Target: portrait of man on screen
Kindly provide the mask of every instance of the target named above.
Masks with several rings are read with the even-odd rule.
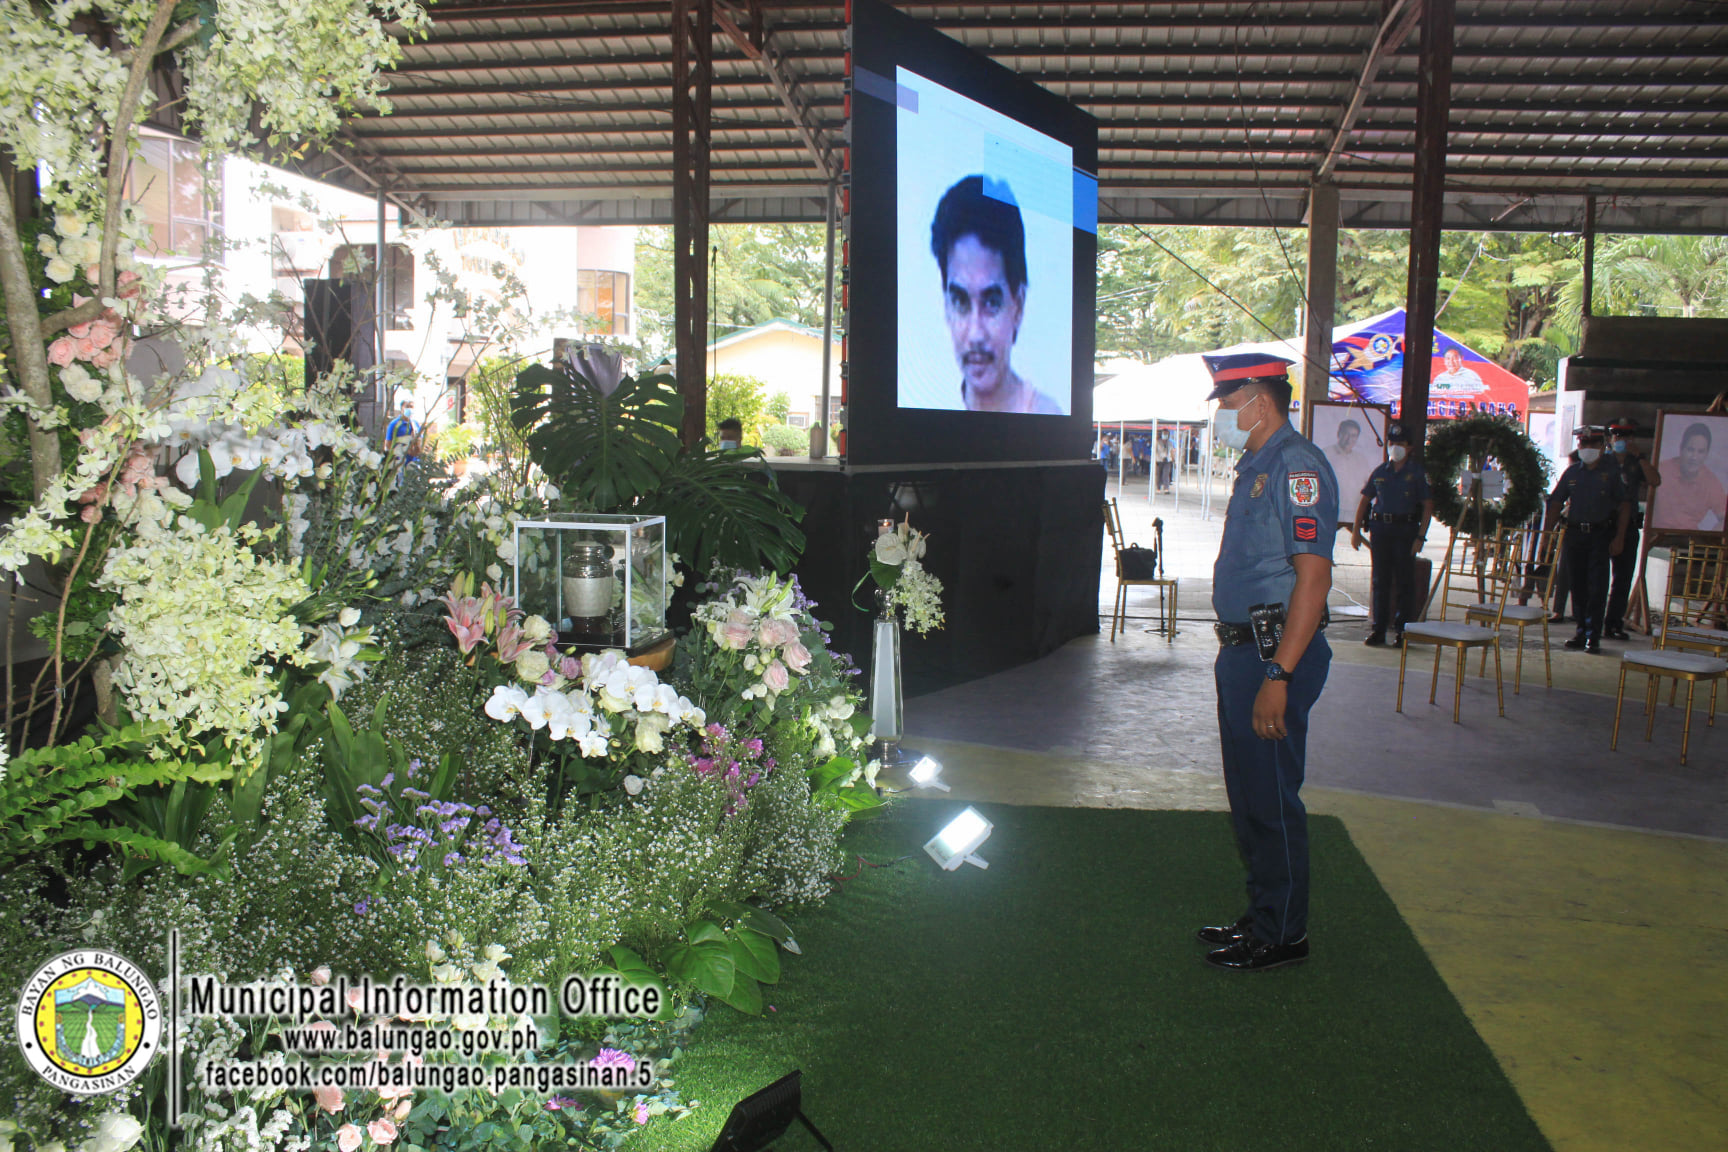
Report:
[[[1013,368],[1012,355],[1025,315],[1028,284],[1025,229],[1019,208],[1006,184],[995,180],[987,190],[984,176],[971,174],[956,183],[940,198],[931,227],[931,247],[941,278],[946,318],[960,375],[960,391],[965,410],[1062,415],[1064,408],[1024,379]]]

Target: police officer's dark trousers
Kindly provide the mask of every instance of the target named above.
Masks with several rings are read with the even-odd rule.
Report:
[[[1331,653],[1322,631],[1315,634],[1288,682],[1284,739],[1263,740],[1253,732],[1252,715],[1256,696],[1266,682],[1265,667],[1252,643],[1221,648],[1215,666],[1224,777],[1239,851],[1247,870],[1247,892],[1256,936],[1268,943],[1290,943],[1306,935],[1309,898],[1308,838],[1305,807],[1298,793],[1304,778],[1309,713],[1327,680]]]
[[[1591,525],[1569,524],[1565,540],[1566,561],[1571,573],[1571,587],[1578,634],[1589,639],[1600,639],[1610,579],[1610,549],[1615,524],[1610,520]]]
[[[1372,631],[1383,632],[1391,625],[1400,631],[1415,615],[1415,546],[1419,525],[1387,522],[1370,524],[1370,549],[1372,565]]]
[[[1624,629],[1624,619],[1630,591],[1638,561],[1641,533],[1640,519],[1636,514],[1627,529],[1625,546],[1620,554],[1611,558],[1611,586],[1605,616],[1605,624],[1608,629]]]

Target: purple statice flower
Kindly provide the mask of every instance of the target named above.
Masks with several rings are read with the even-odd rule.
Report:
[[[368,914],[374,902],[372,897],[368,896],[363,898],[353,906],[354,911],[357,915],[364,916]]]
[[[424,767],[423,762],[419,757],[410,759],[408,763],[407,768],[409,777],[412,778]]]
[[[431,795],[421,790],[410,787],[406,787],[401,790],[401,795],[406,798],[429,800]]]

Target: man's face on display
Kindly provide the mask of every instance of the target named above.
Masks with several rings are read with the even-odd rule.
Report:
[[[1340,454],[1352,454],[1355,445],[1360,435],[1360,429],[1349,422],[1339,426],[1337,444]]]
[[[1460,353],[1455,349],[1448,349],[1444,354],[1444,362],[1448,372],[1457,373],[1462,367],[1462,358]]]
[[[1002,255],[981,243],[975,235],[962,235],[949,250],[945,288],[946,318],[968,397],[990,395],[1005,387],[1012,377],[1011,354],[1022,318],[1024,287],[1017,291],[1010,288]]]
[[[1693,480],[1704,466],[1710,450],[1710,442],[1706,436],[1694,434],[1683,441],[1680,457],[1680,470],[1683,477],[1688,480]]]

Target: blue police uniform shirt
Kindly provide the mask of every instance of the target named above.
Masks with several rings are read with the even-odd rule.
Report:
[[[1566,518],[1569,523],[1595,524],[1612,519],[1616,515],[1619,505],[1628,498],[1621,468],[1611,461],[1599,459],[1596,467],[1590,467],[1580,462],[1570,465],[1561,476],[1549,498],[1549,504],[1569,501]]]
[[[1423,467],[1413,459],[1407,459],[1402,469],[1398,468],[1390,461],[1384,462],[1372,472],[1361,494],[1371,498],[1371,515],[1407,515],[1421,512],[1423,503],[1432,497]]]
[[[1645,500],[1647,483],[1641,461],[1635,458],[1629,453],[1618,457],[1621,463],[1621,472],[1628,499],[1636,506]]]
[[[1251,607],[1262,604],[1288,604],[1296,579],[1293,555],[1314,554],[1331,562],[1337,522],[1339,497],[1336,477],[1323,452],[1286,423],[1256,451],[1246,453],[1239,463],[1214,572],[1213,606],[1219,620],[1237,624],[1247,623]]]

